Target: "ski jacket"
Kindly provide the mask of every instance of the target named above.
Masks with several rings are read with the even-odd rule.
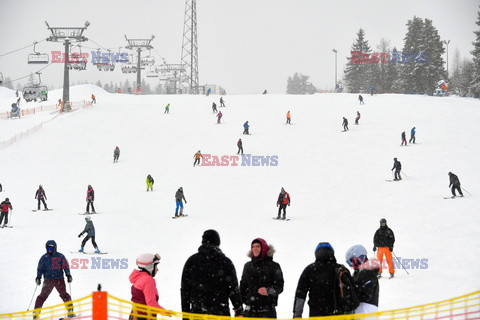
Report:
[[[392,230],[387,226],[381,226],[376,232],[374,236],[374,247],[378,248],[381,247],[386,247],[393,248],[395,240],[394,234]]]
[[[46,246],[53,245],[55,249],[53,253],[46,253],[40,258],[37,269],[37,277],[40,278],[43,276],[45,280],[49,280],[62,279],[64,278],[63,274],[65,273],[66,277],[70,275],[70,271],[68,262],[64,255],[56,251],[57,246],[55,241],[50,240],[46,242]]]
[[[363,98],[360,94],[358,98],[360,100],[358,101],[363,101]]]
[[[94,192],[93,188],[89,188],[87,191],[87,194],[86,199],[89,200],[93,201],[94,199]]]
[[[36,192],[35,197],[35,199],[43,199],[43,198],[47,199],[45,192],[43,188],[39,188]]]
[[[405,140],[406,139],[406,135],[405,132],[402,132],[401,136],[402,140]]]
[[[177,202],[181,202],[182,200],[182,199],[186,201],[185,197],[184,196],[183,190],[178,189],[175,194],[175,199]]]
[[[237,145],[238,147],[242,147],[242,142],[240,139],[237,143]]]
[[[152,175],[148,175],[146,179],[146,182],[149,183],[154,184],[154,179],[150,176]]]
[[[221,118],[223,115],[220,111],[217,115],[218,118]]]
[[[245,122],[243,126],[245,128],[243,129],[248,129],[249,127],[248,121],[246,122]]]
[[[401,162],[397,160],[393,162],[395,163],[394,164],[392,170],[394,169],[401,170],[402,166],[401,168]]]
[[[415,128],[412,128],[411,130],[411,134],[412,136],[415,135]]]
[[[374,265],[369,261],[367,260],[364,264],[360,265],[354,272],[353,278],[354,282],[358,289],[360,297],[360,302],[362,302],[374,305],[378,307],[379,291],[378,275],[379,267]]]
[[[195,153],[194,158],[196,159],[200,159],[201,156],[203,158],[202,154],[200,152],[196,152],[198,153]]]
[[[229,301],[230,300],[234,308],[236,315],[242,315],[243,311],[242,302],[235,268],[231,260],[223,254],[219,248],[208,243],[200,246],[197,253],[191,256],[184,265],[181,282],[181,297],[182,311],[187,312],[205,314],[230,316]]]
[[[342,125],[348,125],[348,121],[346,117],[345,119],[344,117]]]
[[[81,234],[87,233],[88,236],[95,236],[95,229],[93,224],[93,220],[92,222],[91,220],[87,222],[85,227]]]
[[[284,193],[280,193],[278,197],[277,204],[290,204],[290,197],[288,193],[286,192]]]
[[[166,110],[169,110],[170,104],[167,104],[165,107]]]
[[[134,270],[129,277],[129,279],[132,284],[131,290],[132,296],[132,302],[149,306],[164,309],[164,308],[157,303],[159,298],[155,280],[147,271]]]
[[[120,149],[119,148],[115,148],[114,151],[114,156],[119,156],[120,154]]]
[[[273,246],[269,244],[267,255],[262,259],[257,259],[252,256],[251,251],[249,253],[251,260],[244,265],[244,267],[240,283],[240,290],[243,302],[246,306],[246,310],[257,312],[262,312],[274,310],[277,305],[278,299],[278,295],[283,292],[284,283],[283,274],[280,265],[272,260],[275,250]],[[258,289],[264,286],[267,290],[267,295],[265,296],[258,294]]]
[[[92,94],[91,97],[92,100],[95,100],[95,95]]]
[[[288,120],[289,119],[291,118],[290,112],[287,112],[286,116]]]
[[[11,211],[13,208],[10,202],[8,201],[4,201],[0,204],[1,208],[1,212],[8,212],[10,208]]]
[[[457,187],[457,186],[459,187],[460,186],[460,182],[458,176],[452,173],[452,175],[451,173],[449,177],[450,179],[450,183],[449,187],[453,186],[452,185]]]

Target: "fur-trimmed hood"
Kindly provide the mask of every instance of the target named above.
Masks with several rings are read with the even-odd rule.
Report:
[[[271,244],[269,244],[268,247],[268,251],[266,257],[274,258],[273,257],[273,256],[276,251],[273,245]],[[253,257],[252,250],[249,250],[247,254],[248,257],[253,259]]]

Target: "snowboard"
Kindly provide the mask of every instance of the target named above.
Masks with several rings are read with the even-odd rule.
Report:
[[[13,226],[9,226],[8,225],[4,226],[0,226],[0,228],[13,228]]]
[[[450,199],[463,198],[462,196],[453,196],[449,197],[444,197],[444,199]]]
[[[94,212],[96,213],[77,213],[80,215],[86,215],[99,214],[99,212]]]
[[[271,218],[274,220],[285,221],[290,221],[290,219],[289,218],[285,219],[278,219],[275,217]]]
[[[89,254],[93,255],[98,254],[108,254],[108,252],[102,252],[98,253],[92,252],[83,252],[75,251],[71,251],[72,254],[75,253]]]
[[[174,219],[188,217],[188,215],[184,215],[180,216],[173,216],[172,219]]]
[[[49,208],[47,209],[43,209],[39,210],[35,209],[32,209],[32,212],[43,211],[51,211],[54,209]]]

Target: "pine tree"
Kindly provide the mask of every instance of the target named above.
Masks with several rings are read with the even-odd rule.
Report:
[[[297,72],[296,72],[293,77],[289,77],[287,81],[287,94],[312,94],[316,92],[316,89],[308,80],[310,77]]]
[[[414,16],[412,20],[408,20],[407,25],[407,33],[404,39],[405,40],[402,55],[400,58],[402,65],[401,70],[402,82],[407,93],[425,93],[424,81],[425,69],[425,64],[416,61],[412,55],[424,52],[424,24],[423,19]],[[397,57],[393,57],[394,61]]]
[[[384,93],[391,92],[392,88],[392,81],[390,81],[388,72],[390,63],[389,62],[389,58],[385,57],[383,55],[379,57],[379,63],[372,63],[372,67],[371,74],[372,83],[375,87],[375,92],[380,93]],[[385,54],[391,52],[391,48],[390,41],[382,38],[379,43],[376,47],[380,54]]]
[[[425,65],[426,69],[424,89],[427,93],[432,93],[437,87],[438,81],[442,80],[446,80],[446,72],[444,67],[445,63],[443,59],[443,55],[445,51],[444,45],[438,34],[437,29],[433,25],[433,21],[425,18],[424,28],[425,50],[428,54],[428,59]]]
[[[474,71],[473,72],[473,79],[472,83],[470,87],[470,92],[477,98],[480,94],[480,30],[478,30],[473,32],[476,36],[476,40],[472,43],[474,47],[474,49],[470,52],[473,56]],[[476,22],[477,26],[480,26],[480,11],[478,11],[477,16],[477,20]]]
[[[387,66],[385,84],[386,92],[395,93],[403,93],[403,83],[401,77],[400,78],[401,72],[401,64],[395,62],[394,57],[397,57],[399,53],[395,47],[394,47],[389,58],[389,61]]]
[[[13,84],[11,79],[10,77],[6,77],[4,80],[3,84],[6,88],[11,89],[13,90],[14,88],[13,89]]]
[[[345,83],[349,92],[359,93],[360,92],[367,92],[371,82],[372,70],[371,64],[367,63],[363,58],[365,54],[370,56],[371,50],[367,40],[365,40],[365,32],[361,27],[357,33],[357,38],[351,48],[352,55],[354,56],[352,62],[352,56],[347,57],[348,60],[345,71]]]

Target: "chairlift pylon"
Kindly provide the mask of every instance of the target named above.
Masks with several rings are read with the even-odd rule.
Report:
[[[28,57],[28,64],[48,64],[49,62],[49,55],[46,53],[40,53],[35,50],[36,44],[39,43],[35,41],[34,43],[34,47],[33,49],[34,53],[29,54]]]

